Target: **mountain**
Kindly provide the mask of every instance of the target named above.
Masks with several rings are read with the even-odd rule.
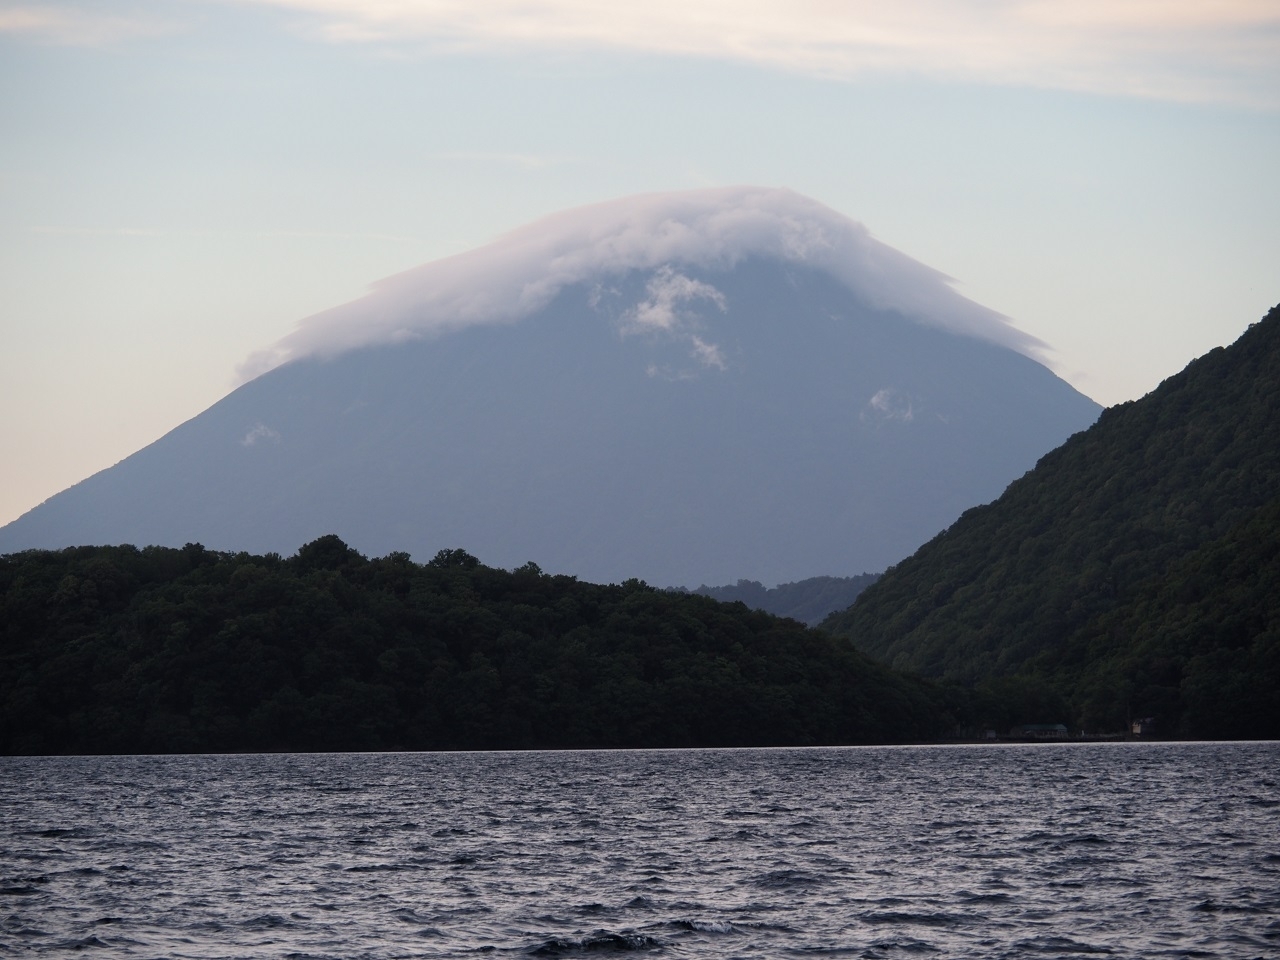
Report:
[[[735,584],[716,587],[701,585],[692,592],[723,602],[740,602],[753,609],[762,610],[781,617],[791,618],[810,626],[816,626],[833,612],[844,609],[851,605],[862,591],[878,579],[877,574],[862,574],[854,577],[837,577],[823,576],[782,584],[769,588],[760,582],[741,579]]]
[[[558,214],[501,238],[489,246],[384,279],[364,298],[317,315],[245,365],[251,379],[211,408],[125,460],[57,495],[0,530],[0,551],[123,542],[282,553],[332,530],[369,556],[405,549],[420,558],[460,545],[495,566],[511,567],[533,559],[548,570],[606,582],[637,576],[658,584],[728,583],[742,576],[770,583],[880,569],[905,556],[971,505],[992,499],[1045,452],[1094,421],[1100,408],[1032,358],[1039,345],[997,315],[956,294],[942,275],[877,242],[857,223],[790,191],[743,187],[637,197]]]
[[[1164,736],[1280,737],[1280,310],[1278,306],[1229,347],[1213,350],[1139,400],[1106,410],[1095,425],[1050,453],[994,503],[974,509],[886,574],[847,611],[829,617],[822,626],[896,667],[966,684],[1016,677],[1046,700],[1059,699],[1088,730],[1119,730],[1135,719],[1152,718]],[[1006,680],[996,684],[1006,697],[1019,686]]]

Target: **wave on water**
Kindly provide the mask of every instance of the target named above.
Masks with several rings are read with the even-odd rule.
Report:
[[[658,950],[662,948],[662,943],[654,938],[645,935],[628,933],[608,933],[602,931],[579,939],[553,938],[527,951],[530,955],[541,956],[561,956],[582,953],[602,953]]]
[[[748,882],[760,887],[786,889],[824,884],[828,881],[825,877],[802,870],[790,869],[774,870],[752,878]]]
[[[1103,955],[1115,953],[1115,949],[1105,946],[1099,946],[1086,943],[1065,936],[1042,936],[1020,941],[1015,945],[1015,949],[1037,954],[1070,954]]]
[[[678,920],[671,925],[677,929],[699,932],[722,934],[736,933],[740,932],[738,927],[731,922],[688,920]]]

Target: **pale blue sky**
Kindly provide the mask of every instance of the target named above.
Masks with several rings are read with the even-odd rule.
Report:
[[[290,332],[300,318],[360,295],[371,281],[426,261],[463,251],[554,210],[641,192],[748,183],[790,187],[866,224],[877,238],[958,279],[958,289],[1051,345],[1057,372],[1104,405],[1137,397],[1211,347],[1231,341],[1280,297],[1280,3],[902,2],[888,15],[873,4],[662,2],[626,14],[567,0],[456,3],[432,0],[175,0],[118,4],[0,3],[0,475],[0,523],[132,452],[209,406],[235,385],[236,364]]]

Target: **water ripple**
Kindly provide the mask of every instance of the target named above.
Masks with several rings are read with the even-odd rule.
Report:
[[[1114,744],[798,750],[0,759],[0,955],[205,958],[235,956],[312,960],[458,957],[474,953],[568,957],[622,954],[707,958],[813,956],[874,958],[1271,957],[1280,949],[1280,819],[1276,815],[1280,745],[1272,744]]]

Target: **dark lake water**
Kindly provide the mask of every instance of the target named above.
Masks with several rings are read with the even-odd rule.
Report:
[[[504,955],[573,956],[635,951],[658,957],[1268,957],[1280,957],[1280,744],[1136,744],[471,754],[306,755],[0,759],[0,955],[44,956],[374,958]]]

